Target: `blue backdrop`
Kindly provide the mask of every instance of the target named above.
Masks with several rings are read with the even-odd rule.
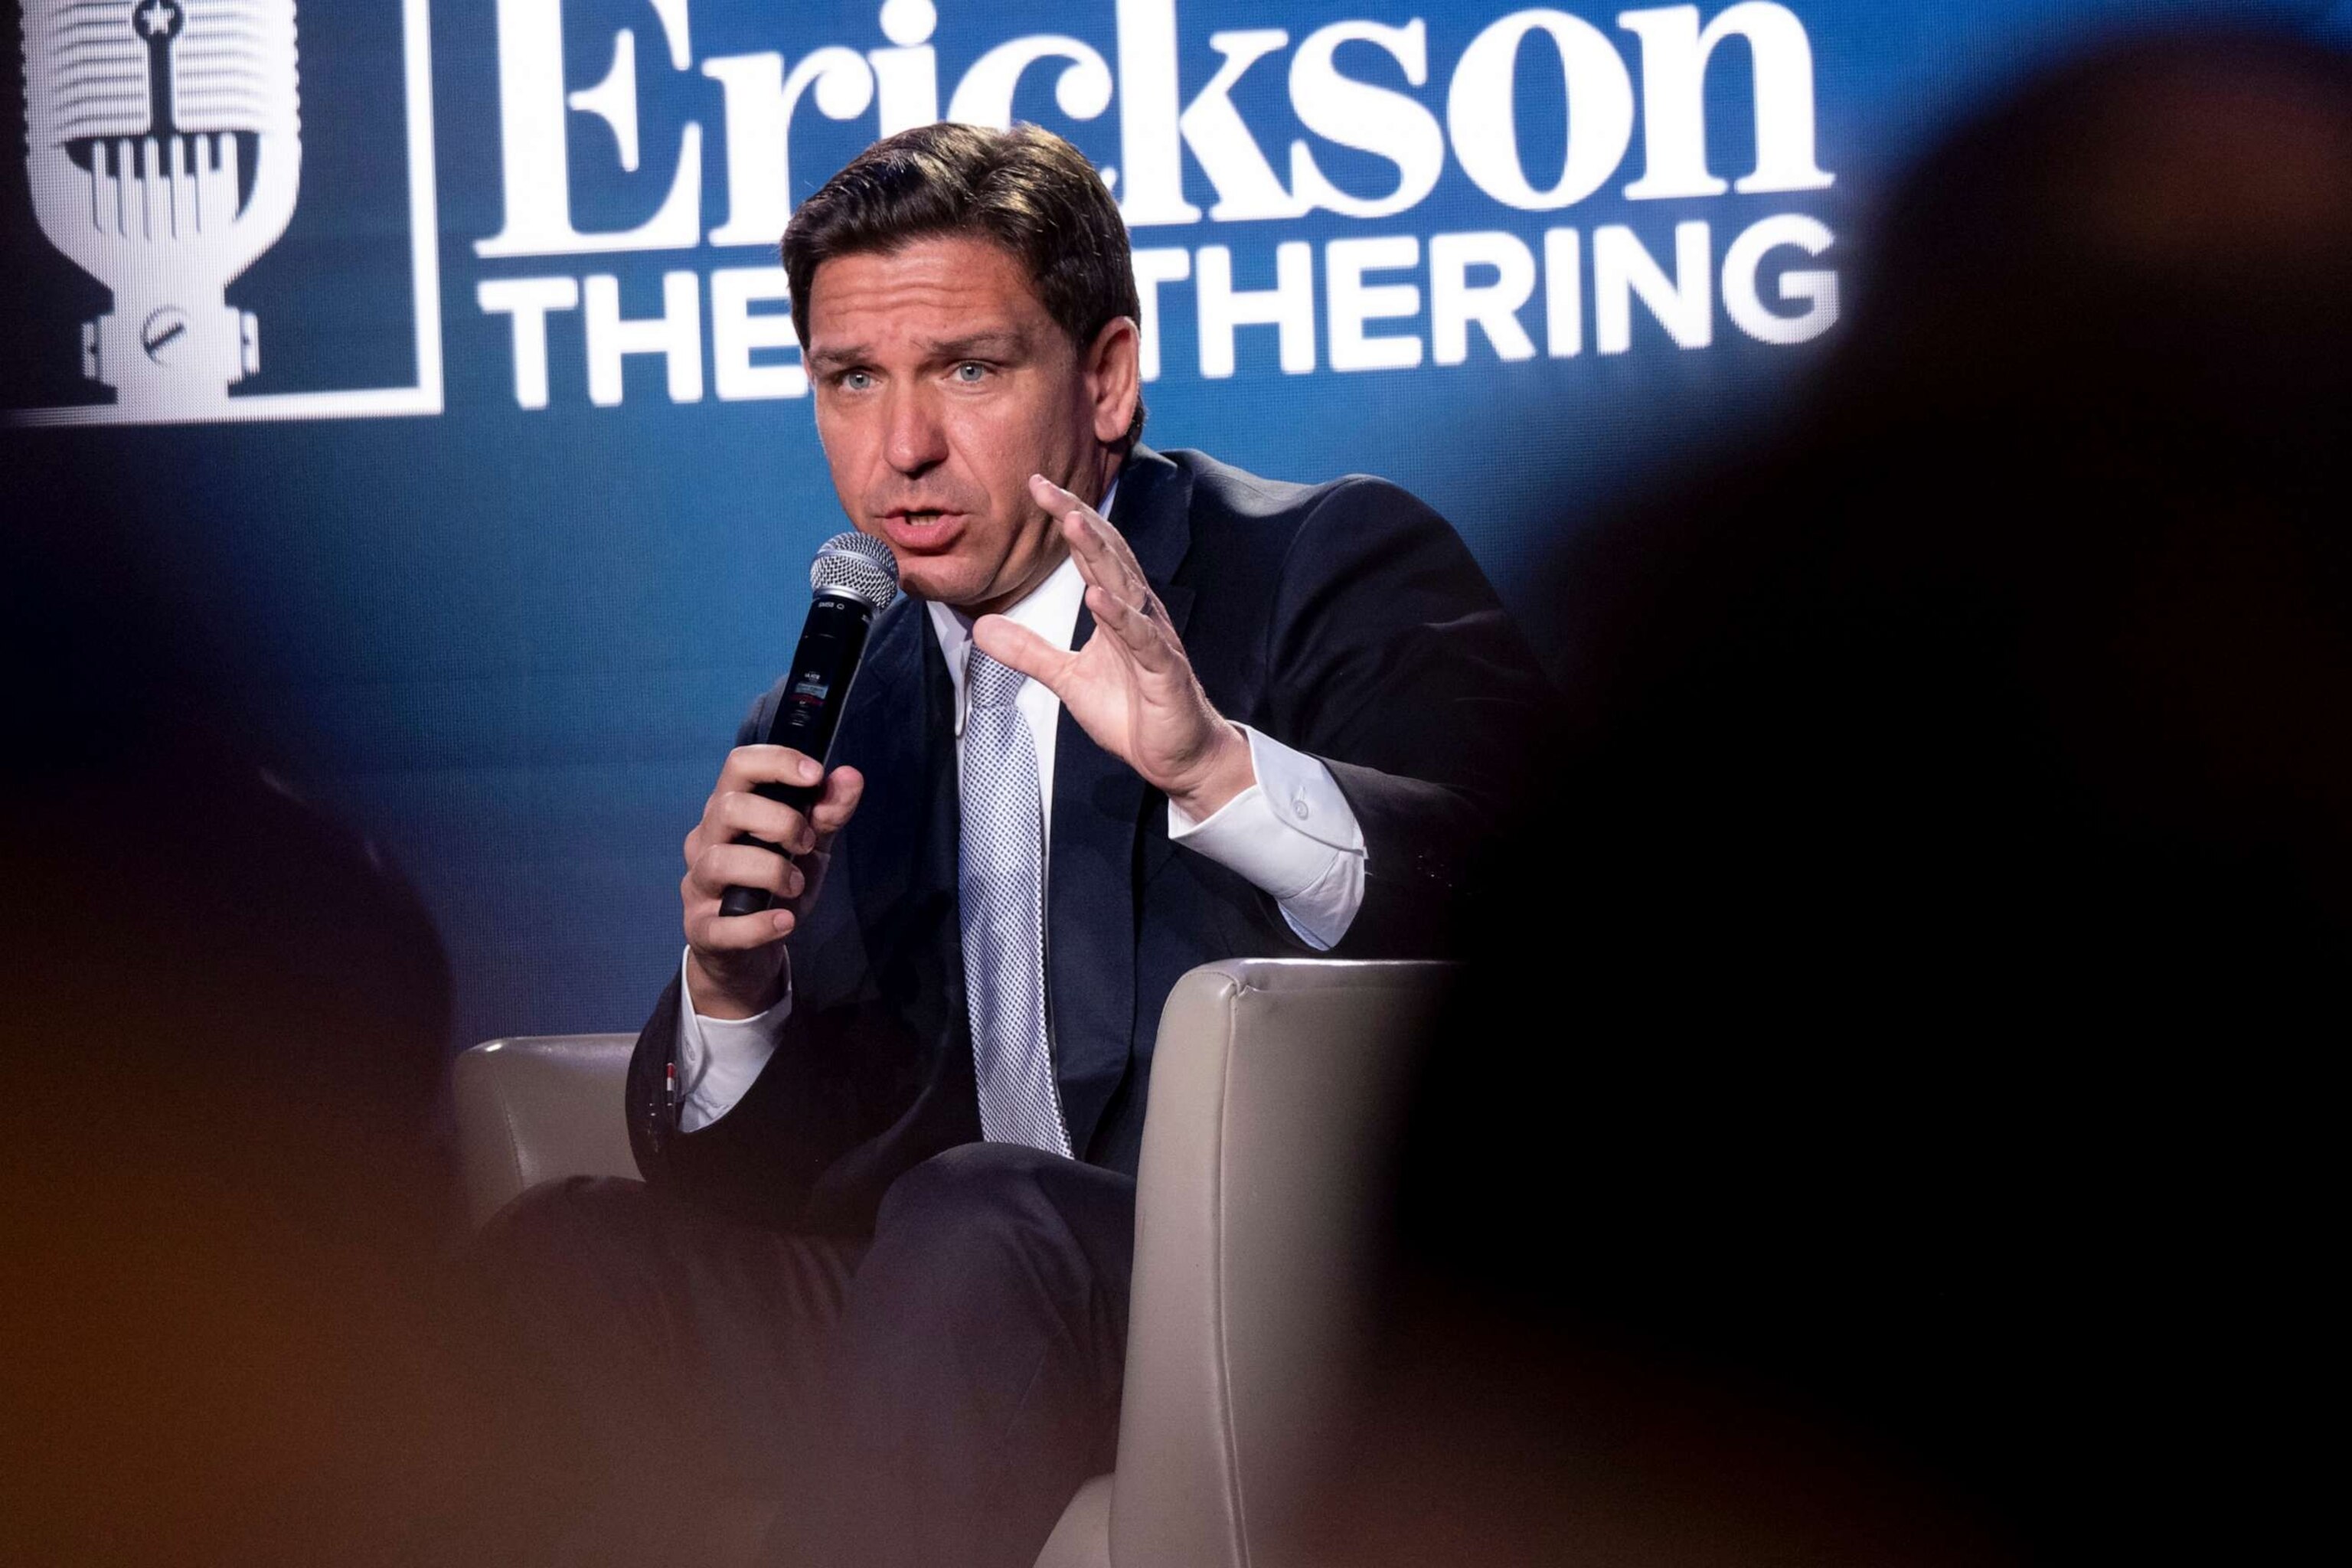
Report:
[[[1153,309],[1149,438],[1294,479],[1374,470],[1417,490],[1452,518],[1507,593],[1577,521],[1664,464],[1755,425],[1839,328],[1874,199],[1924,137],[2057,49],[2182,15],[2261,16],[2342,32],[2351,11],[2327,4],[2179,6],[2152,0],[1803,0],[1706,7],[1119,0],[1056,4],[568,0],[353,5],[314,0],[24,0],[26,153],[0,187],[14,318],[0,360],[11,447],[47,444],[99,472],[143,560],[226,652],[240,702],[293,758],[302,786],[386,845],[435,909],[458,976],[458,1035],[635,1027],[677,954],[678,850],[745,703],[772,679],[799,626],[812,547],[841,526],[798,375],[771,247],[788,206],[883,130],[940,117],[1035,120],[1069,136],[1104,169],[1129,216]],[[154,71],[174,85],[160,137]]]

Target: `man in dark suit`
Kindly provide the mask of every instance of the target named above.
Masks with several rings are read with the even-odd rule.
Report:
[[[1091,166],[1056,137],[936,125],[877,143],[798,209],[782,247],[823,441],[845,512],[894,552],[908,595],[878,619],[817,801],[805,816],[755,793],[761,784],[818,784],[816,762],[761,742],[778,692],[754,709],[686,847],[686,957],[637,1044],[627,1111],[646,1184],[576,1184],[523,1201],[492,1244],[495,1262],[615,1464],[667,1461],[665,1530],[696,1485],[782,1496],[775,1551],[794,1561],[1028,1563],[1078,1482],[1109,1466],[1118,1405],[1138,1160],[1158,1015],[1175,979],[1197,964],[1244,955],[1423,956],[1440,951],[1451,888],[1497,805],[1542,691],[1532,660],[1462,542],[1438,516],[1395,487],[1361,478],[1313,488],[1265,481],[1200,455],[1141,447],[1137,302],[1123,224]],[[775,894],[773,910],[726,917],[719,901],[737,884]]]

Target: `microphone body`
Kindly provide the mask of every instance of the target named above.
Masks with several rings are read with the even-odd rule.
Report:
[[[761,742],[789,747],[828,766],[832,743],[857,671],[873,620],[897,595],[896,563],[885,546],[855,532],[838,536],[821,549],[811,574],[815,594],[780,697]],[[823,786],[765,783],[754,786],[754,793],[807,815],[821,795]],[[772,906],[774,896],[765,889],[732,886],[722,896],[720,913],[730,917],[761,912]],[[781,847],[744,833],[734,840],[785,855]]]

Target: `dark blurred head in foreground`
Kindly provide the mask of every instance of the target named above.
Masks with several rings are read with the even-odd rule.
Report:
[[[1399,1298],[1344,1518],[1358,1561],[1873,1562],[2254,1554],[2317,1476],[2293,1411],[2315,1394],[2325,1238],[2321,1101],[2352,978],[2352,557],[2345,468],[2352,386],[2352,79],[2341,56],[2273,37],[2207,37],[2132,46],[2043,79],[1942,144],[1894,195],[1838,357],[1793,436],[1584,538],[1559,579],[1570,710],[1549,789],[1491,890],[1475,979],[1435,1042],[1403,1162]]]
[[[103,484],[69,437],[42,435],[8,454],[23,531],[0,542],[0,655],[10,676],[9,764],[0,786],[0,1030],[6,1197],[0,1243],[0,1449],[11,1500],[0,1512],[0,1559],[15,1563],[302,1563],[446,1562],[453,1541],[479,1542],[485,1512],[465,1479],[486,1445],[479,1385],[457,1359],[468,1342],[433,1269],[451,1207],[431,1121],[448,1025],[449,977],[439,942],[417,900],[358,837],[277,784],[243,738],[199,647],[140,585],[142,554],[110,537]]]

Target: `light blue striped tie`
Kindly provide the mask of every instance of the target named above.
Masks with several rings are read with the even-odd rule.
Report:
[[[1051,1055],[1044,962],[1044,842],[1039,768],[1034,736],[1013,700],[1027,678],[974,648],[969,654],[966,684],[968,710],[962,745],[960,897],[962,951],[982,1121],[985,1139],[1070,1154]]]

